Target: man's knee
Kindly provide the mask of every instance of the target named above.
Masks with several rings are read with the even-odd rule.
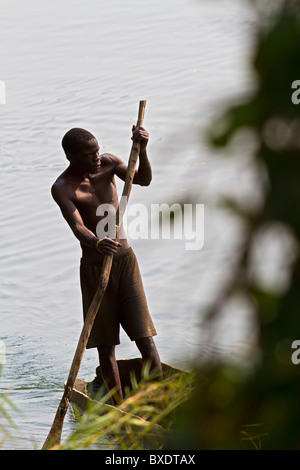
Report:
[[[143,359],[147,359],[153,361],[151,362],[160,363],[159,355],[152,337],[146,337],[137,340],[136,343],[137,346],[142,355]]]
[[[141,352],[142,353],[150,353],[157,350],[156,349],[156,348],[152,337],[146,337],[136,340],[136,342],[137,346]]]

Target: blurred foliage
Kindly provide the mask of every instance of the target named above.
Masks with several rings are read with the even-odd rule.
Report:
[[[134,389],[117,408],[106,404],[109,394],[103,396],[100,391],[97,399],[90,402],[87,413],[82,414],[76,413],[79,423],[74,431],[57,449],[62,450],[89,450],[93,449],[124,450],[163,449],[167,436],[175,421],[176,409],[184,402],[188,400],[195,386],[193,374],[188,374],[179,372],[161,381],[153,381],[150,376],[145,376],[142,382],[138,383],[132,378]]]
[[[210,138],[214,147],[222,149],[228,148],[238,136],[247,131],[255,143],[252,162],[261,176],[258,186],[263,189],[262,202],[253,210],[237,199],[226,201],[227,210],[233,211],[246,228],[246,234],[235,271],[231,273],[224,291],[206,315],[207,324],[213,324],[218,318],[224,305],[237,293],[247,297],[253,304],[259,332],[256,347],[252,354],[252,368],[247,368],[241,363],[207,363],[198,368],[199,380],[205,378],[205,383],[182,409],[176,424],[176,430],[167,445],[170,449],[300,449],[300,367],[292,362],[292,342],[300,337],[300,260],[299,255],[300,227],[300,105],[292,103],[293,82],[300,79],[300,2],[290,2],[286,1],[271,15],[260,17],[255,34],[251,67],[256,81],[254,90],[236,104],[229,107],[210,131]],[[258,239],[257,234],[275,224],[282,225],[295,241],[293,254],[287,259],[289,279],[284,289],[268,289],[252,275],[251,254]],[[248,152],[241,145],[238,150],[241,158]]]
[[[8,441],[11,445],[17,442],[16,436],[19,432],[19,431],[11,415],[12,411],[20,415],[21,415],[20,411],[14,404],[9,397],[7,393],[0,393],[0,449],[4,447],[4,446]],[[0,378],[1,376],[1,365],[0,367]]]

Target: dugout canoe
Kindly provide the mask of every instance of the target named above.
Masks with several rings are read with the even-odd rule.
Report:
[[[77,407],[82,414],[88,409],[89,403],[99,397],[104,396],[107,392],[100,373],[100,368],[96,368],[97,375],[93,382],[87,382],[82,379],[76,379],[72,393],[70,402]],[[142,373],[142,359],[138,358],[126,359],[118,360],[117,362],[119,370],[124,397],[132,388],[132,377],[135,377],[137,382],[141,381]],[[180,369],[165,363],[161,363],[162,365],[163,379],[167,379],[177,374],[186,374],[186,372]],[[106,406],[111,406],[111,402],[107,401]]]

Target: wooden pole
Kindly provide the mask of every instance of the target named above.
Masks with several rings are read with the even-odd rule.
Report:
[[[89,337],[104,294],[108,283],[113,259],[113,255],[104,255],[102,270],[99,285],[89,309],[81,332],[63,395],[58,407],[52,426],[43,446],[41,450],[46,450],[60,443],[63,423],[70,401],[75,382]],[[133,142],[129,158],[124,188],[122,196],[126,198],[126,202],[128,202],[134,176],[136,165],[140,150],[140,144],[137,142]],[[138,115],[137,126],[142,126],[145,111],[146,101],[140,101]],[[122,209],[117,211],[117,230],[122,222],[123,215],[127,204],[122,203]]]

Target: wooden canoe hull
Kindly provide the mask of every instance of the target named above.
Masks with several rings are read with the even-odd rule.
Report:
[[[125,395],[132,387],[132,377],[133,375],[138,383],[142,377],[142,359],[138,358],[133,359],[125,359],[117,361],[123,390]],[[77,406],[80,412],[84,412],[87,410],[89,403],[94,399],[96,394],[92,393],[88,383],[82,379],[76,379],[71,398],[71,403]],[[186,374],[181,370],[165,363],[162,363],[163,378],[166,379],[178,373]],[[107,393],[106,389],[98,369],[97,370],[97,380],[99,389],[102,391],[102,396]],[[106,406],[110,406],[109,401]]]

